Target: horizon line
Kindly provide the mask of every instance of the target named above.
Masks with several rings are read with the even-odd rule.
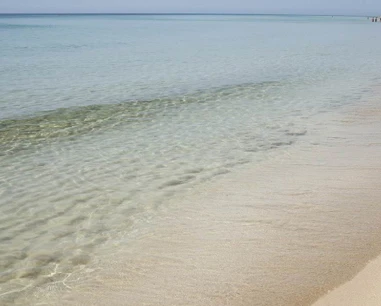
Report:
[[[152,13],[146,12],[126,13],[104,12],[100,13],[92,12],[8,12],[4,13],[0,12],[0,15],[233,15],[240,15],[244,16],[257,15],[271,16],[271,15],[294,16],[328,16],[351,17],[369,17],[374,15],[364,15],[342,14],[319,14],[297,13],[204,13],[196,13],[174,12]]]

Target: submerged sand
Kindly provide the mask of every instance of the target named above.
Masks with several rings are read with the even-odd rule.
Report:
[[[305,139],[295,146],[275,154],[267,160],[250,169],[241,169],[188,192],[168,203],[158,217],[150,221],[150,229],[121,245],[111,254],[104,254],[101,261],[75,275],[70,275],[60,284],[42,286],[34,296],[40,305],[261,305],[309,305],[326,292],[352,277],[371,259],[381,252],[381,128],[379,107],[372,103],[368,103],[344,116],[324,116],[320,125],[311,126]]]

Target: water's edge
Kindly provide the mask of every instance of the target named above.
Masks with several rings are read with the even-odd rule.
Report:
[[[381,197],[379,152],[380,148],[379,118],[380,110],[378,103],[357,106],[348,114],[340,116],[331,114],[315,128],[315,141],[311,138],[249,169],[245,168],[199,187],[185,196],[175,197],[151,224],[154,231],[141,232],[134,243],[126,242],[126,246],[120,245],[117,253],[103,255],[95,268],[89,267],[54,284],[41,289],[36,295],[40,302],[46,299],[48,305],[71,305],[82,304],[101,305],[106,302],[116,305],[173,305],[307,305],[332,288],[348,279],[369,260],[381,252],[381,228],[378,221],[381,216],[380,201]]]

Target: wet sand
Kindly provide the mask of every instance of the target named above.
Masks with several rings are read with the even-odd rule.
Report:
[[[381,139],[380,108],[371,102],[340,117],[328,116],[318,125],[311,126],[305,139],[298,144],[274,155],[267,160],[249,169],[240,169],[179,196],[171,201],[155,220],[150,220],[150,229],[136,235],[136,239],[119,246],[113,254],[104,254],[101,261],[75,275],[69,275],[61,283],[42,286],[35,296],[40,305],[261,305],[310,305],[326,292],[351,278],[362,269],[367,262],[381,253]]]
[[[325,295],[318,299],[312,306],[338,306],[342,305],[351,306],[374,306],[381,305],[381,257],[380,255],[366,264],[365,268],[363,269],[351,279],[338,287],[331,290]],[[376,120],[381,117],[380,110],[374,109],[367,113],[367,118],[372,117]],[[371,144],[380,148],[381,148],[381,138],[378,142]],[[375,201],[381,206],[381,198]],[[381,169],[377,170],[381,171]]]
[[[372,261],[357,275],[351,280],[330,292],[318,300],[313,306],[337,306],[341,305],[350,306],[376,306],[381,305],[381,257],[378,257]]]

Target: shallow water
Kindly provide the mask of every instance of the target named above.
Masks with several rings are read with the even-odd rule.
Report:
[[[379,47],[369,44],[378,34],[378,27],[362,18],[285,16],[42,16],[0,15],[0,22],[0,123],[0,283],[0,297],[6,303],[16,303],[24,288],[32,291],[48,281],[46,277],[59,267],[61,273],[71,273],[95,261],[104,247],[110,252],[122,242],[133,241],[135,236],[150,226],[158,211],[167,209],[165,204],[175,195],[220,175],[233,171],[242,164],[254,164],[308,136],[310,128],[320,123],[319,115],[339,110],[360,102],[380,80]]]

